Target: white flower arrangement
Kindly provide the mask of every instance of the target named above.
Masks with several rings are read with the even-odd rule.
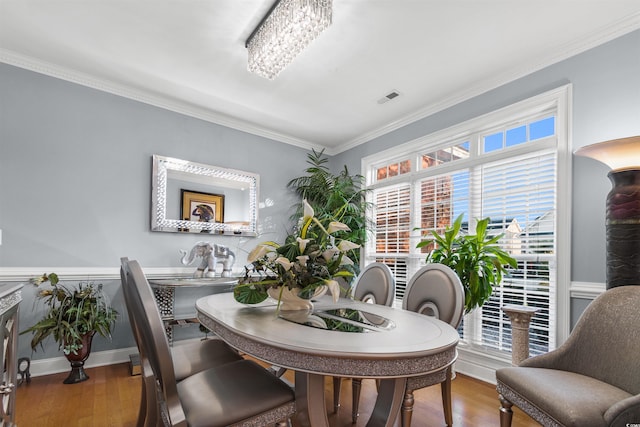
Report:
[[[347,253],[359,248],[359,245],[337,237],[341,231],[351,231],[346,225],[333,220],[326,226],[316,218],[312,207],[304,200],[304,213],[300,224],[298,233],[287,237],[283,245],[270,241],[259,244],[248,256],[249,265],[245,269],[245,275],[234,289],[234,296],[237,301],[248,304],[258,304],[268,297],[267,288],[280,288],[281,292],[287,290],[303,298],[311,298],[319,287],[326,286],[336,302],[341,292],[341,286],[338,279],[343,278],[343,283],[348,284],[354,275],[353,262]]]

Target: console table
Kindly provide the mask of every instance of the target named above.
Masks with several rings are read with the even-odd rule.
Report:
[[[195,303],[196,299],[206,295],[228,292],[231,292],[238,281],[238,278],[228,277],[205,278],[179,277],[178,278],[160,279],[150,279],[149,282],[153,290],[159,310],[165,326],[165,330],[170,344],[173,344],[173,327],[177,325],[181,326],[200,322],[196,319]],[[176,299],[176,292],[177,290],[180,298]]]
[[[15,426],[15,406],[18,362],[17,357],[18,333],[18,314],[19,304],[22,299],[21,291],[22,285],[2,284],[0,287],[0,341],[2,348],[0,366],[4,367],[2,374],[2,380],[0,384],[0,426]]]

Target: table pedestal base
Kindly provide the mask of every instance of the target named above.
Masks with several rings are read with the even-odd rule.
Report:
[[[296,419],[302,427],[312,427],[329,426],[325,401],[325,381],[323,375],[314,374],[296,371],[295,376],[296,410]],[[374,409],[366,427],[393,427],[398,416],[403,401],[407,378],[381,379]]]

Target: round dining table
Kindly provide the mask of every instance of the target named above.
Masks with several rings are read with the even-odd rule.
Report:
[[[235,301],[232,292],[202,297],[196,301],[198,320],[205,326],[237,350],[274,365],[295,371],[296,417],[299,425],[316,427],[329,426],[324,393],[324,377],[375,378],[381,380],[377,398],[367,426],[393,426],[400,410],[408,377],[424,375],[445,369],[456,360],[459,336],[456,330],[448,324],[434,318],[397,308],[365,303],[341,298],[335,303],[328,295],[315,300],[313,310],[286,312],[278,309],[276,301],[270,300],[254,305],[246,305]]]

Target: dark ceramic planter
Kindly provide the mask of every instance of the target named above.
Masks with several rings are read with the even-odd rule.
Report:
[[[62,382],[65,384],[72,384],[81,382],[87,380],[89,378],[84,369],[84,364],[90,354],[92,338],[95,332],[88,333],[82,337],[82,348],[77,351],[77,354],[70,353],[65,355],[71,365],[71,371],[68,377]]]

